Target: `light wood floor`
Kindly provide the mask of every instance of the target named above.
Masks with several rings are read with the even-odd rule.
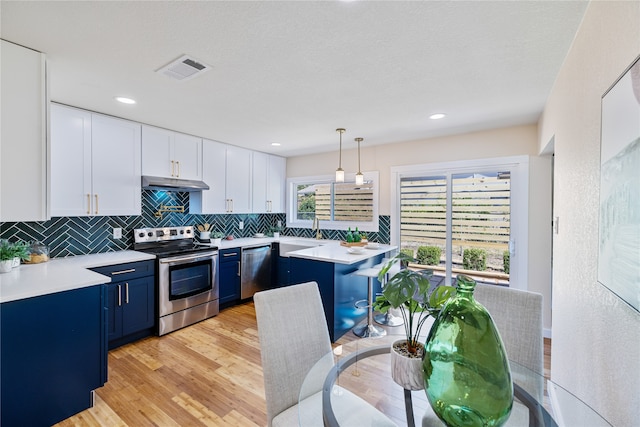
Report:
[[[218,316],[161,337],[150,337],[109,352],[109,363],[108,381],[105,386],[97,390],[95,406],[56,425],[61,427],[82,426],[127,426],[131,427],[152,426],[266,426],[266,409],[255,313],[252,302],[223,310]],[[545,377],[550,367],[550,341],[545,339]],[[338,343],[345,343],[356,338],[348,332]],[[399,418],[403,414],[400,400]]]

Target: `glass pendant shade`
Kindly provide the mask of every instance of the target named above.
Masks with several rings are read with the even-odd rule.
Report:
[[[430,404],[437,416],[448,426],[483,427],[497,427],[503,425],[509,417],[513,403],[513,387],[508,359],[500,336],[491,317],[486,309],[473,298],[475,280],[463,275],[458,275],[456,295],[447,302],[433,324],[425,344],[425,354],[423,360],[423,370],[425,390]]]
[[[342,134],[347,130],[343,128],[339,128],[335,130],[340,134],[339,160],[339,165],[338,169],[336,169],[335,177],[335,181],[340,183],[344,182],[345,176],[344,170],[343,170],[341,166],[342,150]]]
[[[356,185],[363,185],[364,183],[364,176],[361,171],[360,166],[360,144],[363,140],[363,138],[359,137],[361,138],[355,138],[356,143],[357,141],[358,147],[358,171],[356,175]]]

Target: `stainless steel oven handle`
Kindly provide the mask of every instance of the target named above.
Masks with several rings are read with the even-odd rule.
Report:
[[[191,256],[168,258],[161,259],[158,261],[162,264],[167,264],[183,262],[194,262],[207,259],[214,255],[216,255],[219,253],[217,251],[203,254],[201,253],[196,256]]]

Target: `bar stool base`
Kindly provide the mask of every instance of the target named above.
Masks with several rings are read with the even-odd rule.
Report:
[[[403,325],[404,321],[401,317],[395,316],[388,312],[385,314],[379,314],[374,317],[375,322],[382,325],[394,327]]]
[[[357,336],[361,338],[376,338],[385,336],[387,332],[382,328],[375,325],[365,323],[361,324],[353,328],[353,333]]]

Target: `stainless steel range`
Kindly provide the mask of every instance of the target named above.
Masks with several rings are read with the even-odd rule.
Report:
[[[156,272],[158,280],[157,299],[158,325],[158,334],[163,335],[213,316],[219,313],[218,264],[218,247],[203,246],[194,240],[194,231],[192,225],[182,227],[146,228],[134,230],[134,250],[155,254],[157,258],[156,265]]]

